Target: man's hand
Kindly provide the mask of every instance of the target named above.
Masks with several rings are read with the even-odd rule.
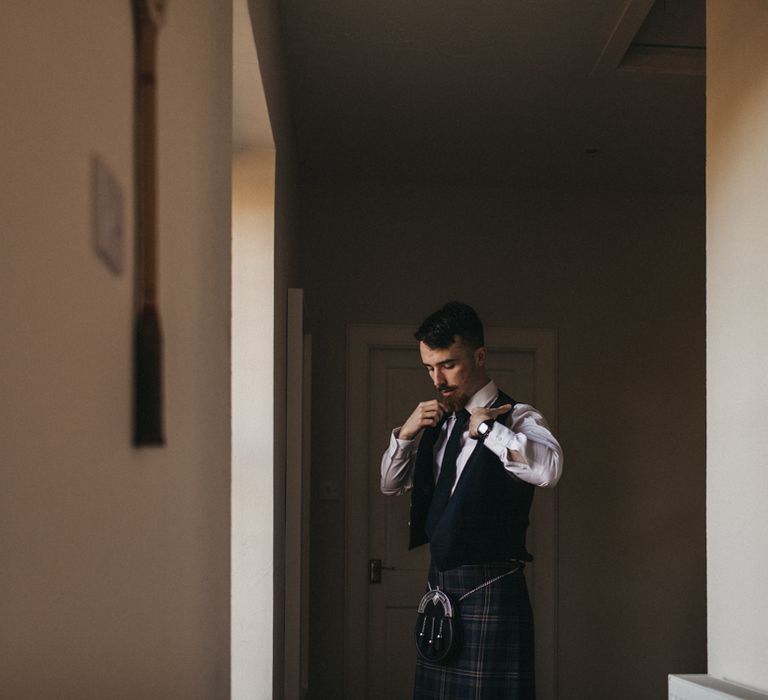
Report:
[[[469,433],[470,437],[476,439],[478,436],[477,429],[480,423],[495,419],[499,415],[506,413],[512,409],[512,404],[506,404],[496,408],[478,408],[473,411],[470,417],[469,426]]]
[[[415,438],[424,427],[436,427],[445,413],[447,409],[445,405],[437,400],[432,400],[419,403],[414,411],[406,421],[400,430],[398,437],[404,440],[411,440]]]

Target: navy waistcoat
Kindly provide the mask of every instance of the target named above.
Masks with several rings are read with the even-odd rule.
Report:
[[[410,550],[429,541],[433,563],[440,572],[467,564],[482,564],[507,561],[511,559],[533,560],[524,545],[534,487],[506,471],[498,457],[479,440],[459,478],[454,491],[430,539],[425,530],[425,523],[435,488],[434,467],[434,445],[440,433],[439,428],[429,428],[424,430],[416,455],[410,517]],[[492,407],[517,403],[501,391]],[[505,415],[496,417],[496,421],[504,421]]]

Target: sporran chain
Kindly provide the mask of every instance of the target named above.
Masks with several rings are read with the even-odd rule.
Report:
[[[494,583],[503,578],[519,571],[520,567],[519,566],[514,569],[499,575],[482,583],[463,595],[458,600],[459,603],[477,591]],[[430,592],[434,590],[428,581],[428,587]],[[439,589],[438,585],[435,589]]]

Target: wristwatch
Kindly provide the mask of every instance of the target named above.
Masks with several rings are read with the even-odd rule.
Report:
[[[489,420],[479,424],[477,428],[477,433],[478,437],[477,439],[481,441],[485,439],[490,432],[493,426],[494,420]]]

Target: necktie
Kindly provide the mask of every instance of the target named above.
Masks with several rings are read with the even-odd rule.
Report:
[[[456,413],[456,419],[445,449],[437,483],[428,514],[425,527],[427,534],[431,537],[450,498],[452,489],[456,478],[457,466],[456,461],[461,448],[460,439],[467,426],[470,414],[464,409]]]

